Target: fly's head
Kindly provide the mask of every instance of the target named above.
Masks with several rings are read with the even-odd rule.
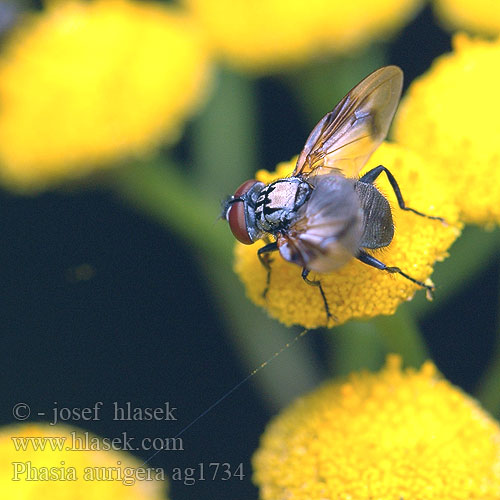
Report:
[[[258,227],[256,217],[256,205],[261,192],[266,187],[264,183],[254,180],[248,180],[241,185],[236,191],[234,195],[229,197],[224,201],[221,216],[228,221],[231,230],[236,239],[242,243],[249,245],[263,237],[263,231]]]

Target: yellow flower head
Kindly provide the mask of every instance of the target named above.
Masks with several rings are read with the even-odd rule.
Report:
[[[487,35],[498,35],[500,32],[500,3],[496,0],[434,0],[434,8],[438,16],[442,21],[445,26],[451,30],[458,28],[467,30],[475,33]]]
[[[420,371],[401,370],[399,357],[391,356],[383,370],[376,374],[364,372],[352,374],[345,380],[330,382],[294,403],[270,424],[254,457],[255,481],[259,486],[261,500],[285,499],[306,500],[352,499],[357,500],[498,500],[500,496],[500,427],[475,401],[437,375],[435,367],[428,361]]]
[[[58,500],[158,500],[166,499],[166,484],[163,480],[163,470],[152,468],[122,451],[102,451],[110,448],[111,440],[105,440],[76,428],[61,425],[53,426],[46,424],[22,424],[0,428],[0,490],[4,499],[37,500],[43,499]],[[115,441],[114,446],[119,449],[121,442]]]
[[[448,225],[401,210],[387,179],[382,173],[375,184],[387,198],[391,206],[395,227],[395,235],[389,247],[373,251],[373,255],[388,266],[396,266],[411,277],[424,282],[429,278],[435,261],[443,260],[447,255],[447,250],[458,234],[457,223],[457,211],[450,199],[449,189],[434,182],[432,174],[433,166],[415,154],[395,144],[384,143],[375,153],[361,173],[383,163],[393,174],[399,185],[406,205],[429,215],[445,217]],[[246,286],[247,293],[254,302],[266,308],[270,315],[287,325],[298,324],[311,328],[325,325],[326,316],[323,302],[318,288],[307,284],[302,280],[300,267],[286,261],[277,253],[272,255],[270,285],[265,299],[262,295],[266,287],[267,272],[261,264],[257,256],[257,250],[263,243],[248,246],[237,242],[235,269]],[[364,264],[354,258],[336,272],[325,274],[311,273],[310,279],[320,279],[330,309],[334,317],[329,326],[342,323],[352,318],[365,318],[383,314],[392,314],[400,303],[412,298],[418,286],[399,275],[392,275]],[[295,161],[279,164],[276,172],[259,171],[256,178],[266,184],[277,178],[289,176],[295,165]]]
[[[347,2],[331,0],[184,0],[185,4],[190,8],[206,31],[209,40],[215,49],[221,56],[237,66],[251,70],[262,71],[286,66],[307,60],[312,56],[327,52],[344,53],[368,44],[375,39],[386,38],[404,24],[415,12],[421,4],[421,0],[352,0]]]
[[[455,198],[465,222],[480,224],[494,224],[500,222],[500,122],[498,118],[500,111],[500,100],[497,95],[500,84],[500,41],[491,42],[469,39],[464,34],[454,37],[454,52],[440,57],[426,74],[412,84],[395,120],[395,135],[398,141],[420,153],[425,158],[435,162],[439,169],[436,173],[447,186],[455,192]]]
[[[98,167],[147,152],[163,141],[174,141],[186,117],[199,103],[207,77],[207,63],[205,47],[198,32],[188,18],[159,4],[121,0],[97,0],[90,2],[69,0],[55,3],[47,12],[33,17],[13,34],[0,57],[0,178],[9,185],[21,189],[38,189],[67,178],[76,178]]]

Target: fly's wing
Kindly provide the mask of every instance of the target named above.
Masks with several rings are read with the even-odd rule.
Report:
[[[347,177],[356,177],[361,169],[375,150],[386,137],[400,98],[403,80],[402,70],[396,66],[387,66],[379,69],[368,76],[348,93],[331,112],[326,115],[316,126],[308,137],[305,146],[298,159],[293,176],[301,175],[305,176],[332,173],[333,169]]]
[[[354,189],[354,181],[337,175],[314,176],[310,182],[314,185],[314,189],[309,200],[298,211],[297,218],[286,232],[278,236],[277,243],[281,255],[285,260],[295,263],[312,271],[323,272],[329,272],[342,266],[352,258],[358,250],[363,231],[362,212],[359,201]]]

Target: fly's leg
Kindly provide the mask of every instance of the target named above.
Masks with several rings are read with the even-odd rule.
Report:
[[[320,281],[318,280],[309,280],[308,276],[310,272],[307,268],[303,268],[302,273],[302,277],[305,282],[309,285],[313,286],[318,287],[322,297],[327,318],[326,326],[328,325],[329,319],[333,317],[330,310],[325,294]]]
[[[400,208],[406,211],[410,211],[420,216],[430,219],[434,220],[438,220],[446,224],[445,219],[441,217],[431,216],[425,214],[416,210],[406,206],[399,187],[395,178],[392,174],[387,168],[382,165],[379,165],[366,173],[358,180],[365,183],[372,184],[381,173],[385,172],[390,183],[393,189],[397,199]],[[417,282],[411,278],[404,276],[412,281]],[[393,271],[395,272],[399,272],[404,275],[404,274],[399,271]]]
[[[266,286],[262,295],[265,299],[266,297],[270,286],[271,268],[270,264],[272,261],[270,258],[270,253],[274,252],[278,250],[277,242],[273,242],[267,244],[259,249],[257,253],[259,259],[261,263],[267,271]]]
[[[415,279],[403,272],[400,268],[396,267],[391,267],[387,266],[383,263],[371,255],[361,250],[360,250],[357,256],[357,259],[364,263],[377,269],[386,271],[390,273],[395,273],[399,274],[405,278],[421,287],[426,289],[428,296],[428,298],[432,299],[432,292],[434,291],[434,287],[426,284],[420,281]]]

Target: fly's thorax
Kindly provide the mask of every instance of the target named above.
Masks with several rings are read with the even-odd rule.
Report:
[[[289,178],[279,179],[264,187],[259,194],[255,207],[255,221],[258,228],[265,232],[274,233],[286,230],[297,216],[297,212],[309,198],[313,189],[309,183],[298,177],[291,177]]]

